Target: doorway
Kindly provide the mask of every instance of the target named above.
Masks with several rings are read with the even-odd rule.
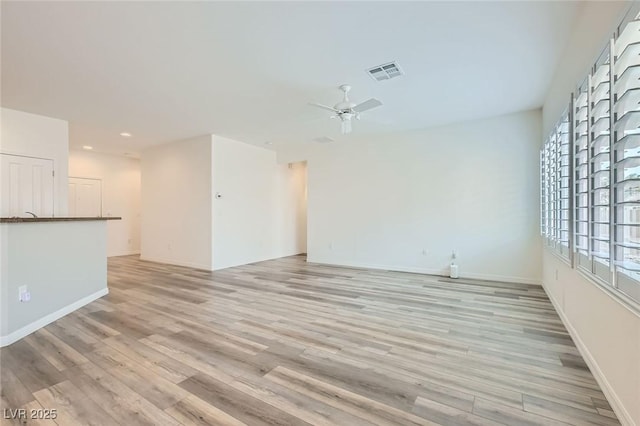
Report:
[[[52,217],[54,209],[54,168],[52,159],[48,159],[7,154],[0,154],[0,190],[2,195],[0,199],[0,217],[25,217],[32,213],[40,217]]]
[[[72,217],[102,217],[102,181],[98,179],[74,177],[70,177],[68,193],[69,201],[69,215]]]

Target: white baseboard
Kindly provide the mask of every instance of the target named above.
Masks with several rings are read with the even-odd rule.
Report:
[[[448,277],[449,273],[448,268],[441,269],[433,268],[423,268],[403,266],[371,264],[355,262],[343,262],[337,263],[332,261],[328,262],[320,260],[311,259],[307,258],[308,262],[336,266],[342,266],[358,268],[404,272],[415,273]],[[483,274],[460,272],[460,278],[463,278],[503,282],[526,284],[541,285],[541,280],[521,277],[493,274]]]
[[[513,276],[493,274],[484,274],[468,273],[464,273],[460,275],[463,278],[492,281],[514,283],[525,284],[538,285],[542,285],[542,279],[535,279]]]
[[[221,267],[215,265],[215,258],[214,261],[214,265],[213,270],[216,271],[224,269],[256,263],[288,257],[294,256],[302,254],[302,253],[297,252],[287,254],[286,253],[274,256],[263,257],[252,260],[243,261],[239,263],[235,263],[227,265],[219,266]]]
[[[211,271],[212,269],[210,265],[202,265],[197,263],[177,261],[172,259],[168,259],[152,257],[140,255],[140,260],[158,263],[168,264],[171,265],[182,266],[191,268],[204,270]]]
[[[246,260],[236,263],[220,266],[216,266],[214,261],[213,267],[189,262],[175,261],[175,260],[151,257],[140,255],[140,260],[167,264],[187,267],[210,271],[215,271],[238,266],[270,260],[296,255],[301,253],[292,253],[290,254],[284,254],[273,256],[257,258],[250,260]]]
[[[0,348],[11,344],[21,339],[47,325],[80,308],[109,293],[108,287],[83,298],[41,318],[5,336],[0,336]]]
[[[114,254],[108,254],[107,257],[117,257],[122,256],[139,255],[141,251],[137,250],[135,251],[125,252]]]
[[[547,290],[543,282],[543,288],[559,316],[562,322],[568,331],[574,342],[579,352],[584,359],[615,413],[623,426],[637,426],[632,417],[619,398],[595,359],[565,314],[560,308],[561,307],[557,300],[553,297],[551,292]]]

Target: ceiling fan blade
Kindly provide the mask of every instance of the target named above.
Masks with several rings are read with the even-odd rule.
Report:
[[[311,103],[310,101],[309,105],[334,112],[339,112],[339,111],[332,107],[316,103]]]
[[[353,107],[352,109],[357,112],[361,112],[369,110],[378,107],[382,105],[382,102],[374,98],[365,101]]]

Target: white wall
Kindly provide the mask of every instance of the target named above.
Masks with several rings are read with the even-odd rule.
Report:
[[[315,146],[306,154],[308,161],[308,261],[313,262],[442,274],[447,273],[452,249],[457,250],[461,276],[524,282],[541,282],[541,263],[538,210],[538,152],[541,122],[540,110],[494,118],[409,133],[365,139],[354,134],[347,141]],[[282,153],[281,161],[299,159],[301,155]]]
[[[69,153],[69,176],[94,179],[100,179],[102,188],[102,216],[120,216],[122,220],[107,222],[107,256],[116,256],[140,253],[140,215],[141,189],[140,160],[132,158],[72,149]]]
[[[54,181],[54,216],[66,216],[68,212],[68,201],[67,197],[68,181],[68,122],[66,121],[10,109],[1,108],[1,127],[0,152],[10,154],[52,159],[55,174]]]
[[[222,195],[221,199],[214,199],[213,218],[213,260],[214,270],[274,258],[297,254],[305,251],[304,240],[304,216],[305,164],[295,164],[290,168],[285,164],[276,164],[276,152],[214,135],[213,140],[213,182],[214,192]]]
[[[302,253],[306,253],[307,247],[307,162],[296,162],[290,163],[294,171],[294,175],[291,181],[293,186],[292,190],[295,195],[296,203],[297,243],[296,250]]]
[[[545,249],[543,260],[543,285],[559,312],[563,320],[622,423],[628,425],[640,425],[640,316],[630,310],[618,300]],[[554,125],[568,101],[571,92],[586,74],[614,31],[628,6],[629,2],[585,2],[581,14],[576,21],[570,40],[554,78],[544,104],[543,115],[543,127],[546,133]]]
[[[143,259],[212,270],[212,137],[209,135],[157,146],[143,151],[141,158],[142,200],[141,207],[141,258]]]

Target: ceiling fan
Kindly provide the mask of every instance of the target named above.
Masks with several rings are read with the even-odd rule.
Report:
[[[351,89],[350,85],[344,84],[338,87],[344,94],[343,100],[332,107],[316,103],[309,103],[310,105],[334,112],[334,115],[330,118],[339,118],[341,122],[341,133],[346,134],[350,133],[352,129],[351,122],[352,118],[360,119],[360,113],[377,107],[382,105],[382,102],[374,98],[371,98],[358,104],[351,102],[348,97],[348,94]]]

